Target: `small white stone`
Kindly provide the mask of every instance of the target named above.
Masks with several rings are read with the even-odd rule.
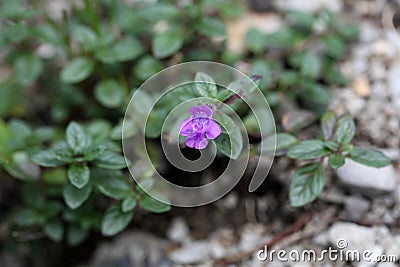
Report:
[[[396,59],[390,68],[388,75],[388,79],[389,91],[393,99],[394,98],[399,99],[400,97],[400,78],[399,80],[400,74],[400,62],[397,60]]]
[[[175,219],[174,219],[170,227],[167,232],[167,235],[169,239],[175,242],[186,243],[186,242],[190,242],[191,238],[189,233],[189,229],[185,221],[181,218],[177,218]]]
[[[356,249],[360,251],[363,251],[367,249],[372,248],[375,244],[375,232],[372,228],[358,225],[354,223],[344,222],[337,222],[333,224],[329,230],[329,240],[332,245],[339,248],[338,246],[339,240],[343,240],[348,244],[342,248],[349,249]]]
[[[345,209],[347,214],[349,218],[355,220],[359,220],[368,210],[370,206],[370,202],[364,198],[363,197],[355,196],[350,196],[346,198],[345,203]]]
[[[378,39],[380,34],[380,29],[379,29],[374,25],[376,24],[369,21],[363,21],[360,26],[360,36],[359,38],[361,42],[369,43]]]
[[[346,159],[345,165],[341,168],[337,170],[338,177],[341,183],[356,191],[358,191],[366,195],[374,195],[377,193],[385,193],[393,191],[396,187],[397,175],[395,171],[393,166],[389,166],[381,168],[377,168],[366,166],[348,159]]]
[[[341,11],[343,7],[343,5],[342,1],[338,0],[318,0],[308,1],[306,5],[303,1],[293,0],[277,0],[275,4],[279,10],[288,10],[293,9],[301,11],[310,13],[314,13],[326,8],[330,10],[335,13]]]
[[[184,264],[192,264],[196,263],[205,262],[210,259],[211,255],[211,247],[209,242],[203,241],[198,241],[187,244],[183,247],[173,251],[170,254],[170,259],[175,262],[177,263]]]

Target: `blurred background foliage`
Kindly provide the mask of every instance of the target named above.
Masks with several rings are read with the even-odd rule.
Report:
[[[56,1],[61,7],[46,1],[2,0],[0,13],[1,23],[0,44],[1,54],[0,77],[0,220],[7,230],[1,239],[6,240],[9,247],[17,246],[19,241],[31,241],[44,237],[73,246],[79,245],[95,231],[107,236],[114,235],[126,228],[134,217],[134,211],[164,212],[170,210],[169,206],[146,195],[129,177],[121,150],[121,121],[131,94],[147,79],[164,68],[178,63],[197,60],[215,61],[234,66],[245,65],[247,74],[260,76],[259,86],[273,110],[279,131],[288,135],[281,135],[281,149],[287,149],[298,142],[295,136],[305,128],[316,123],[325,110],[331,98],[330,87],[346,85],[347,79],[340,71],[338,63],[347,54],[347,44],[357,37],[357,27],[339,21],[327,10],[315,15],[290,10],[285,15],[285,29],[268,34],[256,28],[248,29],[242,41],[245,48],[241,51],[227,50],[227,22],[246,16],[246,6],[239,1],[226,0],[176,1],[124,1],[112,0]],[[257,140],[259,131],[253,114],[244,114],[243,119],[249,135]],[[126,134],[131,137],[138,129],[132,121]],[[156,131],[151,137],[156,139],[160,133]],[[159,110],[158,119],[163,117],[163,110]],[[319,130],[314,134],[321,137],[323,132]],[[152,176],[144,170],[143,177]],[[300,159],[293,152],[291,158]],[[168,102],[171,108],[175,106],[174,102]],[[304,201],[312,201],[313,195]]]

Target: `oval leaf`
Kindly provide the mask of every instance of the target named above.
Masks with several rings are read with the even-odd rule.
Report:
[[[321,163],[313,163],[301,167],[295,171],[294,175],[291,178],[289,196],[292,207],[298,207],[303,206],[311,202],[317,198],[321,193],[323,189],[325,182],[325,178],[323,172],[323,168]]]
[[[63,195],[65,202],[69,208],[74,209],[75,209],[81,206],[89,197],[92,190],[92,188],[90,184],[88,184],[84,187],[80,189],[77,188],[71,184],[67,184],[65,188],[64,189]]]
[[[379,168],[387,166],[391,164],[391,160],[381,152],[372,149],[364,148],[357,147],[352,150],[349,155],[350,158],[355,161],[362,164],[374,167]]]
[[[68,169],[68,178],[72,185],[80,189],[84,187],[89,181],[90,174],[90,170],[88,166],[81,164],[73,163]]]
[[[113,152],[108,151],[99,155],[93,162],[93,164],[101,168],[110,169],[122,169],[127,167],[127,165],[124,157],[118,154]]]
[[[61,71],[61,81],[65,83],[71,84],[80,82],[86,79],[92,72],[94,68],[94,61],[88,58],[82,57],[78,57],[69,62]]]
[[[96,85],[95,90],[95,96],[98,101],[104,106],[110,108],[115,108],[120,106],[123,100],[124,95],[123,90],[123,89],[117,81],[112,79],[108,79],[100,82]]]
[[[338,120],[336,124],[336,129],[333,138],[334,142],[335,141],[342,145],[345,145],[349,143],[353,138],[355,134],[355,124],[353,119],[351,116],[345,115]]]
[[[305,140],[289,149],[287,156],[293,159],[303,160],[314,159],[320,158],[330,153],[328,149],[325,147],[323,142],[319,140]]]
[[[133,217],[133,213],[131,212],[122,212],[119,205],[112,205],[106,212],[102,220],[101,225],[101,231],[103,235],[107,236],[111,236],[116,234],[120,232],[128,226],[128,225],[131,221]]]
[[[156,58],[164,58],[169,56],[173,54],[181,48],[183,44],[183,39],[181,35],[172,31],[166,31],[155,36],[152,41],[152,49],[153,53]]]
[[[161,202],[153,198],[148,195],[145,195],[140,201],[140,206],[144,209],[151,212],[158,213],[166,212],[170,210],[171,208],[171,206],[170,205],[163,202]]]

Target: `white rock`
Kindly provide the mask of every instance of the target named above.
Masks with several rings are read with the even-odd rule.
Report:
[[[370,206],[370,202],[364,198],[357,196],[350,196],[345,199],[345,209],[348,217],[353,220],[359,220],[368,210]]]
[[[240,250],[245,251],[249,250],[261,244],[266,242],[266,240],[270,237],[263,235],[265,232],[265,226],[260,224],[248,224],[243,227],[243,228],[240,240],[238,246]]]
[[[292,0],[277,0],[275,3],[276,7],[281,10],[295,9],[304,12],[309,12],[314,13],[319,11],[325,8],[329,9],[335,13],[341,11],[343,7],[343,5],[342,1],[338,0],[317,0],[307,1],[307,3],[302,2],[304,1]]]
[[[389,166],[381,168],[377,168],[366,166],[346,158],[346,164],[341,168],[337,170],[337,174],[342,184],[363,194],[368,195],[374,195],[378,193],[385,193],[393,191],[396,187],[397,174],[396,173],[393,166]]]
[[[373,80],[380,80],[385,78],[386,76],[386,70],[384,65],[382,61],[380,60],[372,60],[371,64],[370,65],[370,70],[369,68],[370,75]]]
[[[394,263],[388,262],[381,262],[377,264],[376,267],[397,267],[399,266]]]
[[[167,235],[169,239],[175,242],[186,243],[186,242],[190,242],[191,238],[189,234],[189,229],[185,221],[181,218],[177,218],[175,219],[174,219],[170,227],[167,232]]]
[[[358,225],[354,223],[344,222],[336,222],[330,227],[329,232],[329,240],[332,245],[338,247],[339,240],[344,240],[347,242],[347,246],[343,246],[348,249],[363,251],[372,248],[375,244],[375,232],[373,228]]]
[[[173,251],[169,255],[171,260],[177,263],[182,264],[186,264],[203,263],[209,260],[211,256],[211,247],[209,242],[205,241],[196,241],[186,245],[183,247]]]
[[[380,241],[385,251],[385,254],[388,255],[398,255],[396,256],[400,257],[400,235],[394,236],[392,236],[389,232],[389,234],[382,238],[381,239]]]
[[[398,205],[400,205],[400,184],[393,192],[393,197],[395,201],[397,204]]]
[[[375,24],[369,21],[365,21],[361,23],[360,28],[360,34],[359,38],[361,42],[369,43],[378,39],[380,35],[380,29],[377,28]]]
[[[390,59],[394,57],[397,51],[397,50],[396,46],[387,40],[385,39],[380,39],[371,44],[371,50],[372,54],[379,56],[383,56]]]
[[[395,60],[391,67],[390,68],[388,75],[388,81],[389,91],[392,97],[398,99],[400,98],[400,78],[399,80],[400,74],[400,64],[399,60]]]

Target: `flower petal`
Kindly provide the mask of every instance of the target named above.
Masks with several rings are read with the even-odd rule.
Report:
[[[195,135],[191,135],[187,137],[185,143],[188,147],[193,148],[195,148],[196,140],[196,139]]]
[[[220,135],[221,133],[221,129],[220,127],[214,120],[210,119],[208,124],[207,125],[207,130],[205,132],[206,137],[209,139],[214,139]]]
[[[205,105],[201,105],[199,106],[193,106],[189,108],[189,112],[194,116],[199,117],[210,117],[212,114],[212,110],[209,106]]]
[[[199,149],[204,149],[208,144],[208,142],[206,138],[201,134],[193,134],[188,136],[185,142],[188,147]]]
[[[179,134],[183,136],[187,136],[191,134],[193,130],[192,120],[192,116],[180,122],[178,126],[179,128]]]
[[[209,141],[205,138],[201,140],[196,144],[195,148],[198,149],[204,149],[206,146],[207,148],[208,142]]]

